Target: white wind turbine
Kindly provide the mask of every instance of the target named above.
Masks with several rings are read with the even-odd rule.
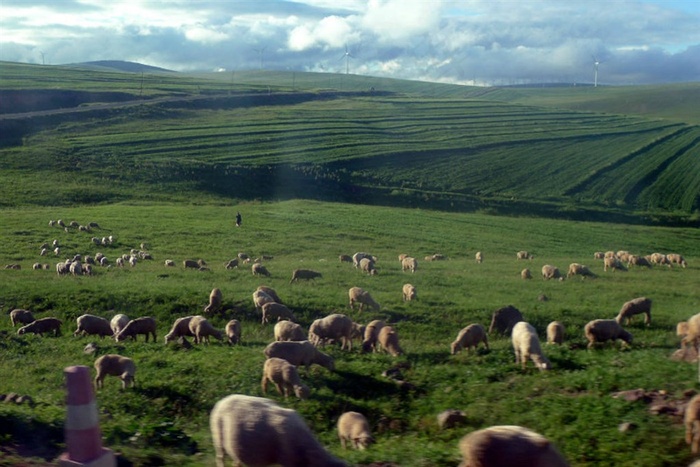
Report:
[[[349,60],[352,56],[354,59],[354,56],[350,53],[346,43],[345,48],[345,52],[341,58],[341,61],[344,57],[346,64],[346,74],[349,74]]]
[[[593,55],[594,65],[594,87],[597,87],[598,77],[598,73],[599,65],[601,62],[594,56]]]

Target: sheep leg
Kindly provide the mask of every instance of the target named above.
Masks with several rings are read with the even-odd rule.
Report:
[[[268,381],[266,375],[263,375],[261,382],[261,387],[263,394],[266,394],[267,390]]]
[[[286,388],[283,388],[281,384],[276,382],[275,381],[275,386],[278,392],[286,398],[287,397],[287,393]]]

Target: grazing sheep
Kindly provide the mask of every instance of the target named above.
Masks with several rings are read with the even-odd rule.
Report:
[[[672,267],[671,263],[666,255],[659,253],[654,253],[650,255],[649,259],[652,264],[661,265],[666,265],[670,268]]]
[[[489,350],[488,339],[485,328],[481,324],[475,323],[477,324],[471,324],[461,329],[455,341],[451,345],[451,354],[454,355],[462,349],[465,348],[469,351],[471,347],[477,348],[479,343],[483,342],[486,349]]]
[[[250,257],[248,254],[241,252],[240,251],[237,255],[238,259],[243,262],[249,262],[251,258]]]
[[[364,334],[364,339],[362,343],[362,348],[363,352],[374,351],[378,350],[376,346],[379,333],[386,324],[383,320],[373,320],[365,327]]]
[[[594,252],[593,258],[596,259],[600,259],[600,260],[604,259],[605,255],[605,253],[604,252],[596,251],[598,252]]]
[[[406,271],[409,270],[413,273],[415,273],[416,269],[417,269],[418,263],[416,259],[412,257],[406,257],[401,261],[402,267],[402,271]]]
[[[83,273],[82,267],[82,263],[79,261],[72,261],[69,267],[70,274],[74,276],[82,275]]]
[[[597,319],[587,323],[584,328],[584,332],[586,337],[589,342],[587,347],[589,349],[593,348],[595,344],[607,341],[614,341],[619,338],[628,344],[632,343],[633,337],[628,331],[624,330],[620,324],[616,320],[608,319]]]
[[[354,267],[356,268],[360,268],[360,261],[364,258],[368,258],[374,262],[377,262],[377,257],[365,252],[358,252],[354,254],[352,258]]]
[[[522,313],[516,308],[511,305],[509,305],[494,311],[489,329],[489,334],[496,332],[506,335],[510,335],[515,324],[524,320]]]
[[[670,264],[677,264],[682,266],[682,268],[686,268],[687,267],[687,263],[683,256],[679,254],[673,253],[669,254],[666,255],[666,256]]]
[[[565,329],[562,323],[558,321],[554,321],[549,323],[546,330],[547,336],[547,344],[557,344],[561,345],[563,342]]]
[[[542,276],[544,280],[555,279],[562,279],[561,273],[557,267],[550,265],[544,265],[541,270]]]
[[[126,325],[129,321],[129,318],[124,314],[117,314],[111,319],[110,323],[110,327],[114,335],[118,334]]]
[[[475,261],[480,264],[481,263],[482,263],[484,258],[483,257],[483,253],[480,251],[479,251],[475,253]]]
[[[528,279],[532,279],[532,275],[530,269],[526,268],[522,270],[520,274],[522,279],[526,280]]]
[[[292,321],[296,321],[292,311],[289,308],[282,304],[274,302],[265,303],[262,307],[262,324],[268,323],[272,319],[276,318],[277,321],[284,319]]]
[[[651,268],[652,266],[651,262],[645,257],[641,256],[634,255],[630,255],[628,258],[628,262],[627,266],[628,268],[632,265],[636,266],[643,267]]]
[[[117,257],[115,261],[116,266],[121,267],[125,266],[124,265],[124,258],[122,257]]]
[[[307,336],[305,334],[301,325],[288,320],[277,321],[274,327],[274,337],[275,341],[302,341],[307,340]]]
[[[518,426],[493,426],[488,428],[472,432],[460,439],[459,447],[463,460],[458,467],[565,467],[569,467],[568,463],[558,450],[547,438],[529,429]]]
[[[604,271],[606,271],[610,268],[613,272],[617,270],[622,271],[627,271],[627,269],[619,259],[615,257],[610,257],[606,256],[604,259]]]
[[[116,342],[120,342],[124,340],[128,337],[132,337],[135,341],[139,334],[145,335],[145,342],[148,342],[150,334],[153,338],[153,342],[156,342],[157,337],[156,334],[156,322],[154,318],[150,317],[140,317],[130,321],[126,325],[115,337]]]
[[[164,261],[164,265],[167,267],[173,267],[175,266],[175,262],[173,260],[167,259]]]
[[[46,256],[48,252],[48,249],[46,248],[42,248],[40,251],[40,256]]]
[[[677,323],[676,331],[676,335],[682,339],[684,339],[687,334],[688,336],[689,329],[688,322],[686,321],[682,321]]]
[[[50,317],[45,318],[41,318],[30,323],[18,329],[17,334],[22,335],[28,333],[43,335],[45,333],[53,332],[55,336],[61,336],[61,329],[62,321],[56,318]]]
[[[370,444],[374,443],[369,424],[365,416],[357,412],[351,411],[342,414],[339,418],[337,424],[338,435],[343,449],[346,449],[346,441],[351,442],[354,448],[362,450],[366,449]]]
[[[198,269],[201,267],[200,266],[197,261],[193,260],[183,260],[183,265],[185,269],[189,268]]]
[[[239,260],[237,259],[232,259],[223,264],[225,268],[225,269],[229,270],[231,269],[238,268],[239,262]]]
[[[189,323],[189,329],[194,338],[194,342],[198,344],[206,342],[208,345],[210,342],[208,337],[213,337],[220,341],[223,339],[222,332],[214,328],[212,324],[204,317],[200,315],[197,315],[192,317]]]
[[[135,266],[137,263],[137,257],[132,255],[128,258],[128,262],[131,267],[135,267]]]
[[[368,273],[370,275],[376,275],[377,271],[374,262],[369,258],[362,258],[360,261],[360,269],[364,272]]]
[[[55,247],[53,251],[55,256],[59,256],[61,251],[60,248],[61,247]]]
[[[538,336],[534,327],[525,321],[521,321],[513,327],[512,336],[512,342],[515,354],[516,363],[520,362],[523,370],[525,369],[528,359],[531,359],[537,368],[541,370],[549,370],[551,366],[550,362],[542,353]]]
[[[317,319],[310,325],[308,336],[308,340],[316,346],[321,345],[326,339],[341,340],[341,349],[352,350],[352,345],[353,323],[351,319],[345,315],[336,313],[327,316],[321,319]]]
[[[416,299],[416,287],[409,283],[405,283],[407,284],[404,284],[402,289],[403,297],[403,301],[411,301]]]
[[[204,308],[204,312],[207,313],[214,312],[218,311],[221,307],[222,303],[222,293],[219,288],[215,288],[210,292],[209,299],[209,304]]]
[[[94,382],[96,389],[102,388],[104,379],[107,375],[119,377],[122,382],[122,389],[126,389],[130,385],[135,387],[135,377],[136,367],[134,361],[130,358],[115,354],[107,354],[100,357],[95,361],[94,365],[97,372]]]
[[[97,316],[89,314],[83,314],[77,318],[77,328],[74,333],[74,337],[80,334],[85,335],[97,335],[103,338],[106,336],[113,336],[114,333],[109,321],[107,319]]]
[[[194,333],[191,331],[189,326],[193,316],[187,316],[176,319],[171,328],[168,334],[165,335],[165,344],[169,343],[169,342],[178,340],[181,337],[194,337]]]
[[[571,277],[576,275],[586,277],[590,277],[594,278],[597,277],[587,266],[582,264],[576,263],[571,263],[568,270],[567,274],[567,278]]]
[[[527,251],[521,250],[516,253],[516,258],[519,260],[531,260],[535,257]]]
[[[261,290],[256,290],[253,294],[253,299],[255,307],[257,312],[262,312],[262,307],[267,303],[276,303],[273,297]]]
[[[368,292],[359,287],[351,287],[348,292],[349,298],[349,306],[353,311],[355,302],[359,303],[359,311],[361,312],[365,305],[370,307],[379,312],[380,306],[371,296]]]
[[[690,343],[692,344],[696,351],[700,349],[700,313],[692,316],[687,320],[686,333],[685,337],[682,340],[682,346],[684,349],[686,345]]]
[[[331,371],[335,369],[334,359],[330,356],[318,350],[311,342],[307,341],[298,342],[292,341],[285,341],[281,342],[271,342],[263,351],[264,355],[268,358],[276,357],[281,358],[298,367],[304,365],[307,371],[311,364],[317,364],[326,368]]]
[[[340,255],[339,256],[339,261],[342,262],[347,262],[352,263],[353,261],[352,257],[348,255],[342,254]]]
[[[634,315],[641,314],[645,314],[645,324],[650,326],[651,320],[651,312],[652,300],[645,297],[638,297],[623,304],[615,320],[620,324],[625,324],[626,325],[630,324],[631,320]]]
[[[277,465],[284,467],[346,467],[345,463],[329,454],[316,439],[300,415],[292,409],[283,408],[268,399],[244,395],[232,394],[218,401],[212,410],[210,417],[210,427],[216,455],[216,467],[224,467],[225,456],[230,457],[237,466],[243,465],[254,467]]]
[[[234,345],[240,343],[241,339],[241,323],[236,319],[232,319],[227,323],[225,327],[225,331],[227,338],[227,340],[230,345]]]
[[[465,412],[461,410],[453,409],[448,409],[438,414],[437,418],[438,424],[441,429],[450,429],[462,424],[467,421],[467,417]]]
[[[377,341],[383,349],[391,355],[395,357],[403,354],[404,353],[402,349],[399,344],[399,338],[397,333],[392,326],[385,325],[380,330],[377,337]]]
[[[91,264],[84,264],[82,267],[83,271],[83,275],[92,276],[93,274],[93,269]]]
[[[261,381],[261,387],[264,395],[267,391],[268,382],[272,382],[280,394],[284,395],[285,399],[292,393],[299,399],[308,399],[310,392],[309,388],[300,379],[296,366],[281,358],[273,357],[266,360],[264,364],[262,380]]]
[[[267,277],[270,277],[270,273],[265,266],[264,266],[260,263],[254,263],[251,268],[253,276],[254,275],[259,275]]]
[[[307,280],[311,280],[317,278],[322,278],[322,274],[318,272],[312,270],[306,269],[295,269],[293,272],[292,277],[290,281],[290,284],[301,279]]]
[[[65,275],[69,273],[70,267],[70,260],[66,260],[58,263],[56,263],[56,269],[57,275]]]
[[[431,261],[441,261],[446,259],[446,257],[442,254],[436,253],[431,256]]]
[[[270,287],[263,285],[261,285],[255,290],[263,292],[273,299],[273,301],[277,303],[283,303],[276,291]]]
[[[10,313],[10,317],[13,328],[17,323],[25,325],[29,324],[35,321],[35,319],[31,311],[24,309],[13,309]]]
[[[691,398],[685,409],[684,418],[685,430],[685,440],[687,444],[691,445],[691,450],[694,455],[698,454],[700,451],[700,393]]]

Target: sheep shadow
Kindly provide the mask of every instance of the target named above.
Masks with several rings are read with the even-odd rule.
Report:
[[[349,398],[354,399],[367,399],[390,396],[396,394],[399,390],[394,382],[387,380],[378,379],[373,376],[347,371],[336,370],[334,373],[342,378],[327,381],[326,385],[334,394],[343,394]]]

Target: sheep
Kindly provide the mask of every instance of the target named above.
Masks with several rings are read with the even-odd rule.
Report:
[[[694,347],[697,351],[700,346],[700,313],[692,316],[688,319],[686,323],[686,334],[682,341],[682,346],[684,349],[687,344],[692,343]]]
[[[520,362],[523,370],[525,369],[528,359],[531,359],[539,370],[549,370],[551,366],[550,362],[542,353],[538,336],[534,327],[525,321],[521,321],[514,326],[512,332],[512,342],[514,350],[516,363]]]
[[[542,267],[541,273],[544,280],[555,279],[562,279],[561,273],[557,267],[547,264]]]
[[[534,256],[527,251],[521,250],[516,253],[516,258],[519,260],[530,260],[534,259]]]
[[[271,319],[276,318],[277,321],[284,319],[295,321],[295,318],[292,311],[289,308],[282,304],[274,302],[265,303],[262,307],[262,324],[268,323]]]
[[[183,260],[183,265],[186,270],[188,268],[199,269],[200,266],[197,261],[193,260]]]
[[[471,347],[477,348],[479,343],[483,343],[486,349],[489,350],[488,339],[485,328],[481,324],[475,323],[477,324],[471,324],[460,330],[456,339],[451,345],[451,354],[454,355],[462,349],[465,348],[469,351]]]
[[[604,259],[605,255],[604,252],[599,251],[595,251],[593,257],[595,259],[600,260]]]
[[[377,262],[377,257],[365,252],[357,252],[352,256],[353,264],[355,268],[360,268],[360,261],[364,258],[368,258],[374,262]]]
[[[239,262],[239,260],[237,259],[232,259],[224,263],[224,268],[228,270],[236,268],[238,268]]]
[[[281,407],[269,399],[237,394],[232,394],[218,401],[213,408],[210,415],[210,426],[216,457],[216,467],[224,467],[225,456],[230,457],[235,465],[264,466],[279,464],[283,467],[305,466],[310,467],[346,467],[345,463],[329,454],[316,439],[300,415],[293,410]]]
[[[628,344],[632,344],[633,336],[628,331],[624,330],[620,324],[616,320],[610,319],[597,319],[587,323],[584,328],[584,332],[585,336],[589,342],[587,348],[592,349],[596,343],[604,342],[609,340],[614,341],[617,339],[621,339]]]
[[[447,258],[443,255],[438,253],[431,255],[431,261],[441,261],[446,259]]]
[[[266,267],[259,263],[254,263],[251,268],[252,272],[252,274],[256,276],[259,275],[267,277],[270,277],[270,273],[267,269]]]
[[[516,466],[539,467],[569,467],[568,463],[554,445],[545,437],[531,430],[518,426],[502,426],[495,426],[472,432],[462,438],[459,443],[462,460],[458,467],[497,467]]]
[[[385,325],[387,326],[382,327],[378,334],[377,341],[386,352],[395,357],[403,354],[404,353],[402,349],[399,344],[398,334],[392,326]]]
[[[168,334],[165,335],[165,344],[178,339],[181,337],[194,337],[194,333],[191,331],[189,326],[193,316],[187,316],[176,319],[171,328]]]
[[[404,284],[402,289],[403,297],[403,301],[411,301],[416,299],[416,287],[409,283],[405,283],[407,284]]]
[[[359,311],[361,312],[365,304],[379,312],[380,306],[371,296],[368,292],[359,287],[351,287],[348,292],[349,298],[349,306],[353,311],[355,302],[359,303]]]
[[[342,414],[339,418],[337,424],[338,435],[343,449],[346,449],[346,442],[350,441],[355,449],[363,450],[367,448],[370,444],[374,443],[374,439],[371,434],[369,424],[365,416],[355,411],[349,411]]]
[[[632,317],[637,314],[645,314],[645,325],[651,325],[651,312],[652,300],[645,297],[638,297],[623,304],[615,320],[620,324],[624,324],[628,325],[631,321]]]
[[[79,334],[86,335],[99,335],[102,339],[106,336],[113,336],[114,334],[109,321],[105,318],[89,314],[83,314],[76,319],[77,324],[77,328],[73,336],[78,336]]]
[[[200,315],[193,316],[189,323],[189,329],[194,338],[194,343],[205,343],[209,344],[209,337],[213,337],[222,342],[223,337],[221,331],[215,329],[209,321],[204,317]]]
[[[298,324],[287,320],[283,320],[276,323],[274,327],[274,337],[275,341],[303,341],[307,339],[302,327]]]
[[[482,252],[481,251],[477,251],[475,254],[475,261],[480,264],[481,263],[483,262],[484,257]]]
[[[119,377],[122,382],[122,389],[126,389],[130,384],[133,388],[136,384],[135,379],[136,366],[133,359],[116,354],[107,354],[98,358],[94,364],[97,374],[95,378],[94,383],[96,389],[102,388],[104,379],[107,375]]]
[[[167,259],[164,261],[164,265],[167,267],[173,267],[175,266],[175,262],[173,260]]]
[[[448,429],[453,428],[466,422],[467,418],[465,411],[454,409],[448,409],[438,414],[437,418],[438,424],[441,429]]]
[[[263,374],[261,382],[261,387],[264,395],[267,391],[268,382],[272,382],[280,394],[284,395],[285,399],[292,393],[298,398],[303,400],[308,399],[310,392],[309,388],[300,379],[296,366],[281,358],[273,357],[265,361],[263,369]]]
[[[509,305],[494,311],[488,333],[492,335],[495,331],[505,335],[510,335],[513,327],[516,323],[524,320],[522,313],[516,308],[511,305]]]
[[[129,321],[129,318],[124,314],[117,314],[111,319],[110,323],[110,327],[114,335],[118,334],[126,325]]]
[[[651,268],[652,266],[651,262],[645,257],[641,256],[634,255],[630,255],[628,259],[628,263],[627,266],[628,268],[632,265],[643,267]]]
[[[339,261],[342,262],[348,262],[352,263],[353,261],[352,257],[348,255],[342,254],[340,255],[339,256]]]
[[[82,267],[82,263],[79,261],[72,261],[69,267],[70,274],[74,276],[82,275],[83,273]]]
[[[695,455],[700,452],[700,393],[691,398],[685,409],[684,417],[685,431],[685,440],[687,444],[691,445],[691,452]]]
[[[304,365],[307,371],[311,364],[317,364],[326,368],[331,371],[334,371],[335,365],[332,357],[318,350],[311,342],[307,341],[297,342],[293,341],[285,342],[271,342],[263,351],[264,355],[268,358],[276,357],[285,359],[290,363],[298,367]]]
[[[672,267],[671,263],[666,255],[659,253],[652,253],[649,257],[649,261],[653,264],[662,265],[666,265],[670,268]]]
[[[306,269],[295,269],[292,274],[292,277],[290,281],[290,284],[301,279],[307,280],[311,280],[317,278],[322,278],[322,274],[318,272],[312,270]]]
[[[48,252],[48,249],[46,248],[42,248],[40,251],[40,256],[46,256]]]
[[[10,313],[10,317],[13,328],[14,326],[19,323],[24,325],[29,324],[35,321],[35,319],[31,311],[24,309],[13,309]]]
[[[576,263],[571,263],[568,270],[567,274],[567,278],[571,277],[576,275],[586,277],[590,277],[594,278],[597,277],[587,266],[582,264]]]
[[[209,303],[204,309],[204,313],[214,312],[218,311],[221,307],[222,303],[222,293],[219,288],[215,288],[210,292],[209,299]]]
[[[257,312],[262,312],[262,307],[267,303],[275,303],[276,301],[268,294],[261,290],[256,290],[253,294],[253,302]]]
[[[416,269],[417,269],[418,263],[416,259],[412,257],[407,257],[402,260],[401,265],[402,263],[402,271],[406,271],[410,269],[411,273],[415,273]]]
[[[562,323],[558,321],[553,321],[548,324],[546,331],[548,344],[562,344],[563,342],[565,329]]]
[[[365,327],[364,334],[364,339],[362,343],[362,348],[363,352],[367,352],[371,350],[376,352],[377,348],[376,345],[378,337],[380,330],[387,324],[381,320],[373,320]]]
[[[226,324],[225,328],[225,332],[227,337],[227,341],[230,345],[234,345],[240,343],[241,339],[241,323],[236,319],[232,319]]]
[[[683,269],[687,267],[687,263],[683,256],[679,254],[673,253],[669,254],[666,255],[666,256],[670,264],[670,265],[675,264],[681,265]]]
[[[128,258],[128,262],[131,267],[135,267],[138,261],[137,258],[138,257],[133,255]]]
[[[352,349],[352,343],[353,323],[350,318],[343,314],[334,313],[321,319],[316,319],[309,328],[308,339],[313,345],[318,346],[326,339],[341,340],[341,349]]]
[[[283,303],[276,291],[270,287],[263,285],[261,285],[255,290],[265,292],[269,297],[271,297],[274,302],[279,303]]]
[[[59,256],[61,251],[60,247],[55,247],[53,251],[55,256]]]
[[[91,264],[84,264],[82,267],[82,269],[83,275],[92,276],[93,274],[93,268]]]
[[[240,251],[237,255],[238,259],[243,262],[248,262],[250,261],[250,257],[248,254],[241,252]]]
[[[55,336],[61,336],[61,329],[62,321],[53,317],[47,317],[45,318],[41,318],[30,323],[18,329],[17,334],[22,335],[28,333],[43,335],[45,333],[53,332]]]
[[[121,267],[125,266],[124,265],[124,261],[123,257],[117,257],[115,261],[116,266]]]
[[[687,335],[689,330],[688,323],[687,321],[682,321],[677,323],[676,330],[676,335],[682,339]]]
[[[362,258],[360,261],[360,269],[364,272],[368,273],[370,275],[375,275],[377,274],[377,270],[373,261],[369,258]]]
[[[606,271],[610,268],[613,272],[617,270],[622,271],[627,271],[627,269],[619,259],[615,257],[607,257],[607,255],[604,259],[604,271]]]
[[[530,269],[526,268],[522,270],[520,274],[523,280],[532,279],[532,275]]]
[[[65,275],[69,273],[70,264],[70,260],[66,260],[58,263],[56,263],[56,269],[57,275]]]
[[[107,266],[108,266],[109,262],[108,258],[103,256],[104,257],[101,257],[99,261],[100,265],[104,267]]]
[[[115,337],[116,342],[120,342],[124,340],[128,337],[132,337],[135,341],[139,334],[145,334],[145,342],[148,342],[150,334],[153,338],[153,342],[156,342],[157,338],[156,333],[156,322],[154,318],[150,317],[140,317],[128,322],[125,326]]]

